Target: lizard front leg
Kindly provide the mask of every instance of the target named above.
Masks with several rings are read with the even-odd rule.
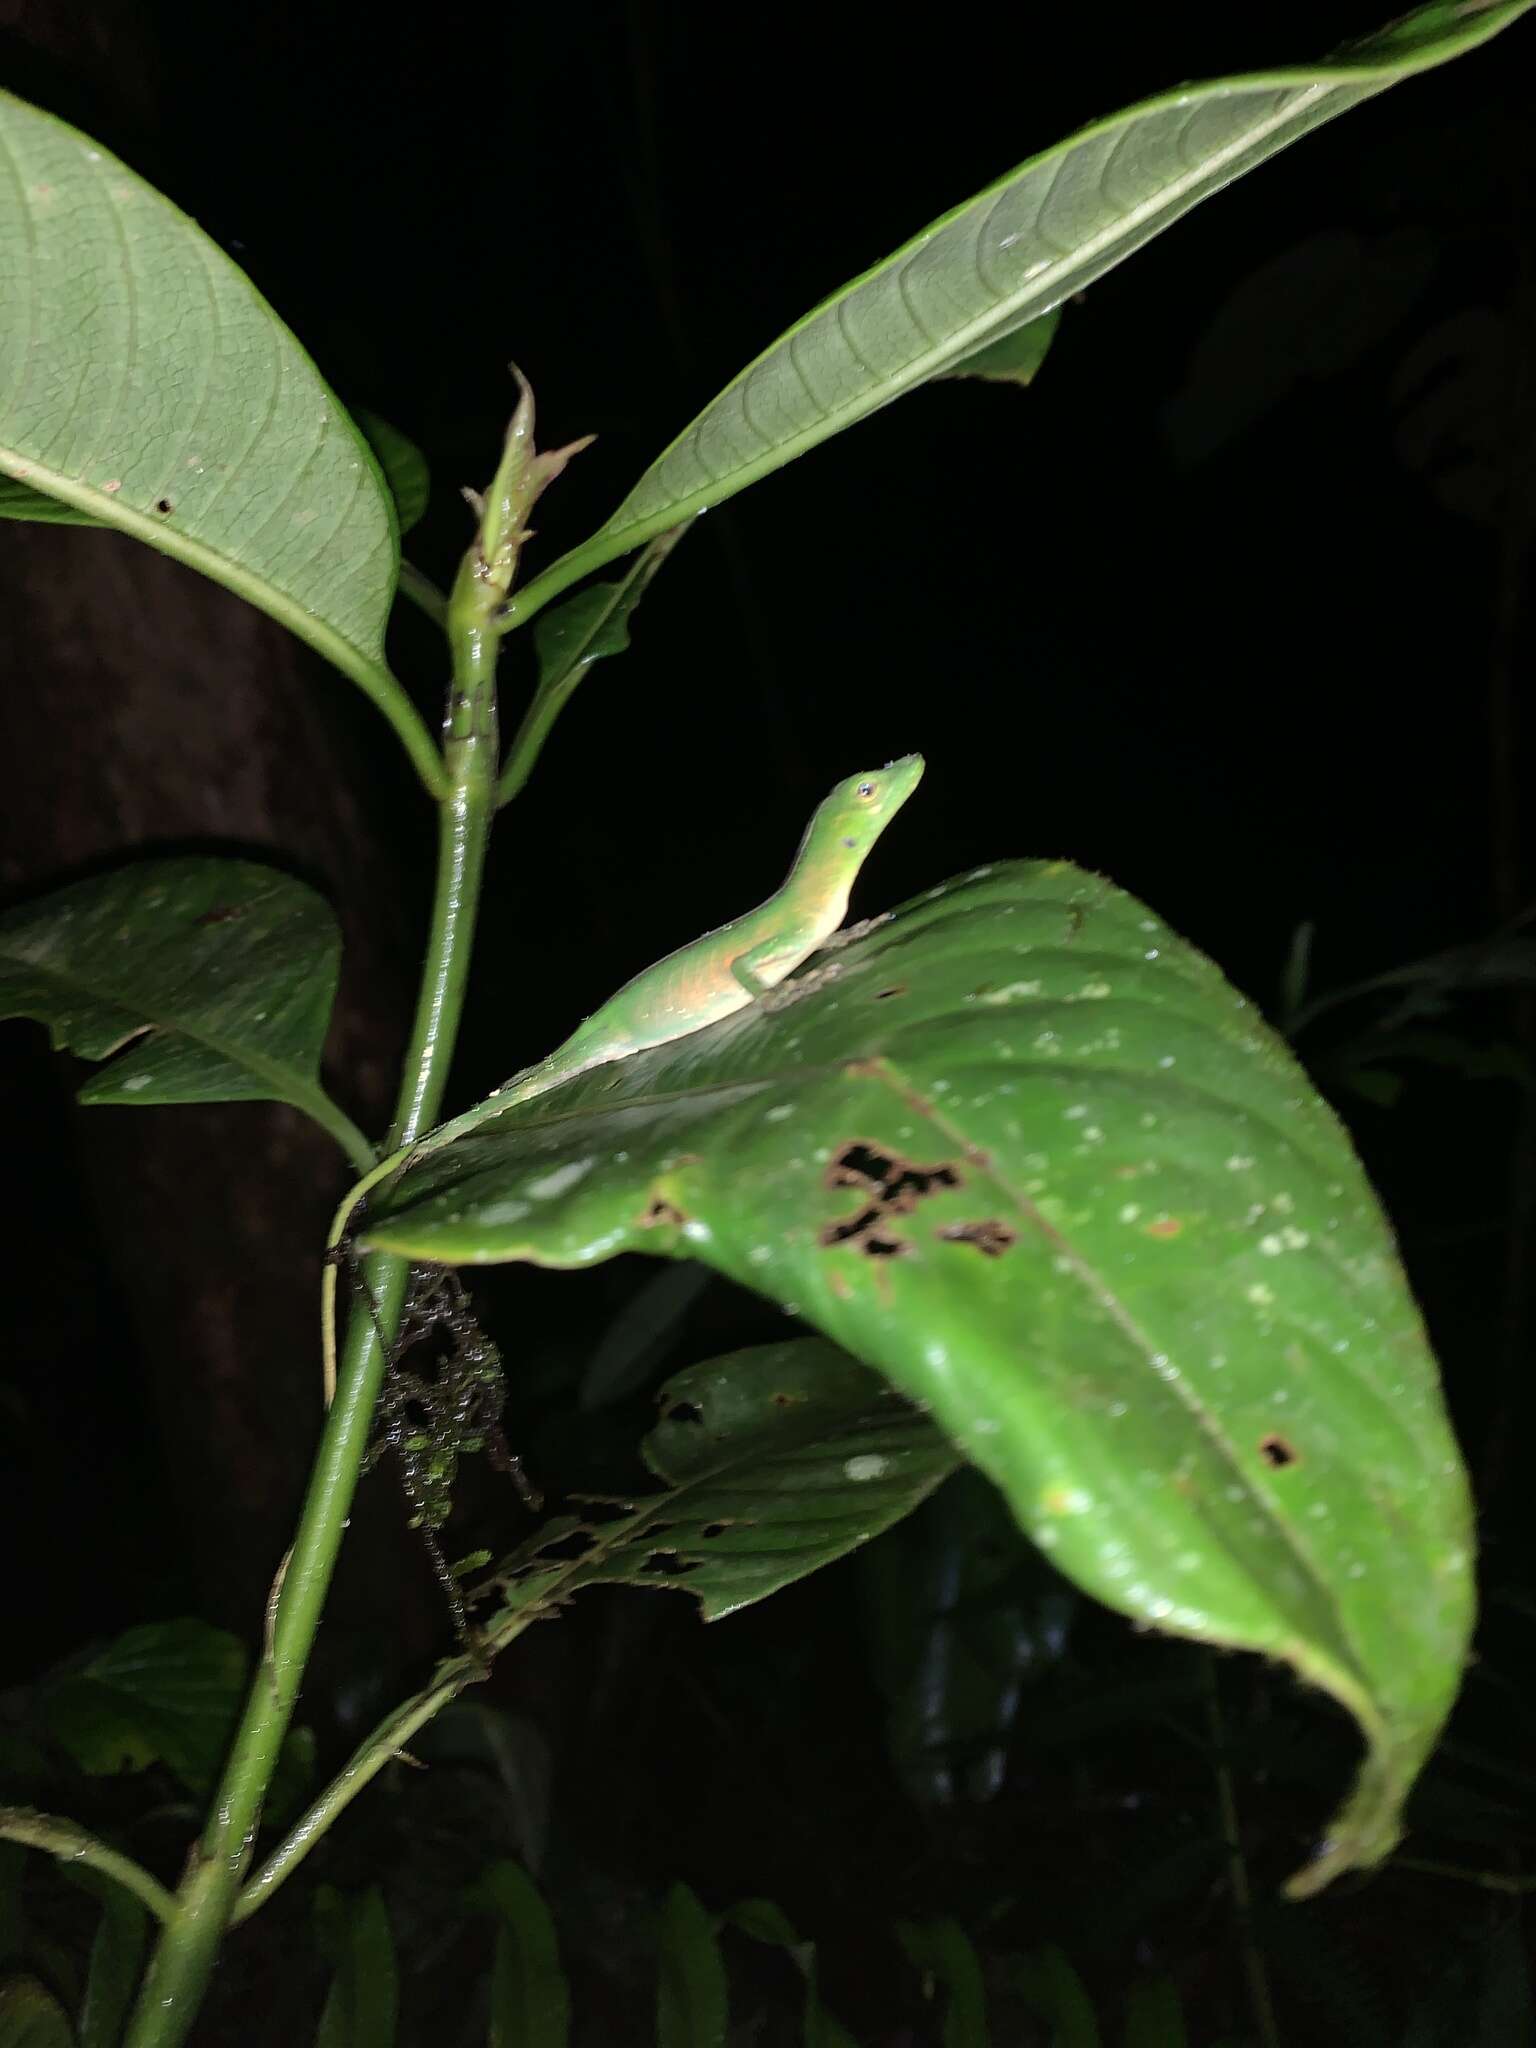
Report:
[[[733,978],[752,1000],[761,1000],[783,977],[783,971],[765,979],[762,970],[770,966],[776,958],[783,959],[784,947],[782,939],[773,939],[758,943],[730,959],[729,970]]]

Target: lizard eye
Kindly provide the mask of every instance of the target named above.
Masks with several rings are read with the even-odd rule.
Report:
[[[876,786],[873,782],[866,781],[857,786],[856,794],[862,798],[869,798],[875,794]]]

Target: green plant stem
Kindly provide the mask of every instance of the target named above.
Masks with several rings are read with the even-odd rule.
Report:
[[[8,1839],[49,1853],[63,1861],[89,1866],[103,1873],[140,1901],[158,1919],[168,1923],[178,1911],[174,1896],[134,1859],[114,1849],[73,1822],[28,1808],[0,1808],[0,1839]]]
[[[299,1105],[331,1136],[355,1170],[360,1174],[369,1170],[376,1159],[375,1149],[361,1130],[321,1088],[317,1087]]]
[[[325,1790],[315,1799],[241,1891],[233,1911],[231,1924],[238,1924],[258,1910],[299,1865],[339,1815],[388,1762],[395,1761],[410,1738],[467,1687],[484,1681],[488,1667],[473,1658],[461,1657],[440,1668],[436,1682],[398,1708],[368,1736]]]
[[[388,1762],[397,1760],[404,1744],[469,1686],[486,1680],[492,1659],[504,1651],[543,1609],[535,1603],[522,1613],[505,1613],[480,1635],[483,1658],[460,1657],[440,1665],[430,1685],[395,1708],[360,1744],[343,1768],[286,1833],[285,1838],[241,1890],[232,1917],[235,1925],[254,1914],[300,1864],[334,1821]]]
[[[336,1399],[329,1410],[272,1626],[270,1651],[257,1670],[212,1809],[145,1979],[124,2048],[176,2048],[194,2021],[250,1860],[264,1802],[315,1637],[356,1485],[387,1360],[386,1346],[399,1321],[409,1275],[407,1261],[374,1253],[361,1266],[361,1283],[373,1297],[374,1311],[350,1317]],[[447,785],[440,812],[438,872],[429,941],[415,1020],[387,1150],[409,1143],[436,1118],[460,1017],[494,796],[497,738],[494,678],[497,638],[489,619],[499,595],[482,584],[478,541],[467,556],[448,609],[454,676],[442,753]]]
[[[398,589],[400,595],[409,599],[435,624],[441,628],[446,627],[447,613],[447,600],[441,590],[421,571],[408,561],[402,560],[399,568]]]
[[[1255,2035],[1262,2048],[1280,2048],[1280,2039],[1265,1961],[1255,1932],[1252,1894],[1230,1766],[1227,1761],[1227,1742],[1214,1656],[1207,1652],[1203,1658],[1207,1713],[1222,1835],[1227,1860],[1229,1889],[1246,1976]]]

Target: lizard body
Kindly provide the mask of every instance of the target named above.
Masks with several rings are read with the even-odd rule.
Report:
[[[544,1059],[512,1076],[483,1101],[387,1158],[353,1187],[334,1217],[326,1249],[333,1256],[354,1210],[372,1188],[415,1160],[456,1139],[513,1105],[543,1094],[587,1071],[684,1037],[741,1010],[776,987],[839,929],[858,872],[879,836],[916,787],[925,765],[921,755],[913,754],[839,782],[814,812],[783,885],[757,908],[697,938],[637,974]],[[334,1389],[334,1263],[328,1258],[324,1287],[326,1399]]]
[[[735,1013],[779,984],[837,931],[846,912],[851,887],[869,850],[921,779],[923,757],[912,755],[841,781],[813,814],[784,884],[760,906],[690,942],[639,973],[587,1019],[554,1053],[510,1078],[475,1108],[439,1127],[415,1149],[431,1149],[513,1104],[546,1092],[585,1071],[685,1036]]]

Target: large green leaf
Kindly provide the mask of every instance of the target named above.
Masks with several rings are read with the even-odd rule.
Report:
[[[339,974],[340,936],[334,917],[319,894],[289,876],[256,864],[213,857],[141,861],[76,884],[0,917],[0,1017],[28,1016],[49,1025],[54,1045],[98,1061],[121,1054],[79,1091],[84,1103],[137,1105],[273,1099],[293,1104],[322,1124],[358,1164],[369,1159],[368,1143],[324,1092],[317,1074]]]
[[[776,1300],[891,1376],[1003,1490],[1024,1528],[1080,1586],[1146,1624],[1283,1659],[1353,1713],[1369,1745],[1364,1773],[1308,1881],[1384,1854],[1397,1836],[1399,1806],[1454,1697],[1472,1616],[1468,1498],[1427,1345],[1383,1219],[1342,1129],[1286,1049],[1212,966],[1134,899],[1065,863],[1006,863],[937,888],[831,959],[836,978],[811,978],[715,1026],[506,1109],[380,1189],[362,1243],[423,1259],[578,1266],[631,1249],[697,1257]]]
[[[399,563],[395,508],[370,448],[300,345],[245,276],[189,218],[102,147],[56,118],[0,92],[0,471],[15,482],[173,554],[271,613],[360,685],[392,721],[430,787],[441,781],[433,744],[385,660],[383,642]],[[0,514],[38,516],[14,491],[0,494]]]
[[[983,374],[972,358],[1089,285],[1198,203],[1306,133],[1403,79],[1484,42],[1528,9],[1533,0],[1434,0],[1395,24],[1319,63],[1184,86],[1109,117],[1039,154],[939,219],[800,320],[733,380],[652,464],[602,529],[536,579],[511,608],[526,616],[560,589],[667,528],[727,498],[927,380],[962,367]]]

